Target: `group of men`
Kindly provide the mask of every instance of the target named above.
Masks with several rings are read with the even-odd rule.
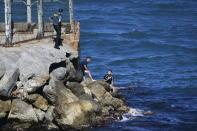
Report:
[[[83,80],[86,80],[86,74],[89,76],[92,81],[95,81],[92,76],[90,70],[88,68],[88,63],[92,62],[91,61],[91,57],[86,57],[86,59],[85,60],[81,62],[81,71],[83,74]],[[112,70],[108,70],[107,74],[105,76],[104,74],[104,79],[103,80],[109,84],[110,84],[110,87],[113,92],[115,92],[115,89],[113,85],[114,82]]]
[[[59,49],[60,49],[59,46],[62,46],[61,31],[62,18],[61,15],[63,11],[63,9],[59,9],[58,12],[48,19],[53,23],[53,26],[56,32],[56,38],[53,40],[55,40],[55,44],[54,48]],[[91,61],[91,57],[86,57],[86,59],[85,60],[81,62],[81,71],[83,74],[83,79],[86,80],[86,79],[85,75],[87,74],[93,82],[94,81],[95,81],[92,76],[90,70],[88,68],[88,63],[92,62]],[[105,76],[104,77],[104,81],[108,83],[109,85],[110,83],[110,87],[113,92],[115,92],[115,89],[113,85],[114,81],[113,82],[113,77],[112,70],[109,70]]]

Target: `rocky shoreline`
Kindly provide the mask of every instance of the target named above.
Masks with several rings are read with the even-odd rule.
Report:
[[[30,44],[22,47],[4,48],[0,48],[0,97],[1,95],[0,104],[0,117],[1,129],[5,130],[32,129],[34,128],[51,130],[80,129],[91,126],[100,125],[105,122],[108,118],[120,120],[123,114],[128,112],[130,108],[125,104],[121,94],[112,94],[109,92],[110,86],[106,83],[102,81],[90,82],[92,81],[82,81],[82,74],[79,70],[79,63],[80,59],[78,52],[65,45],[59,50],[54,49],[50,44],[47,43],[43,44]]]

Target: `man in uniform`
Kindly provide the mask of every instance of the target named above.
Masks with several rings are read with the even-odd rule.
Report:
[[[58,12],[48,19],[53,23],[53,26],[56,32],[55,44],[54,48],[59,49],[60,49],[59,46],[62,45],[61,34],[61,27],[62,19],[61,15],[63,11],[63,9],[59,9]]]

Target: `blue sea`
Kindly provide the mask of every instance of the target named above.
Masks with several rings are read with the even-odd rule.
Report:
[[[88,65],[95,79],[101,79],[108,69],[112,69],[114,75],[116,88],[119,88],[119,92],[123,93],[126,97],[126,103],[131,107],[146,111],[151,110],[155,114],[136,117],[133,119],[126,119],[122,121],[115,121],[109,125],[89,129],[91,130],[104,131],[125,131],[129,130],[136,131],[197,131],[197,0],[74,0],[75,14],[75,19],[81,22],[81,57],[92,56],[92,62]],[[14,14],[13,12],[14,21],[25,21],[25,6],[21,3],[15,3],[13,6]],[[46,20],[56,9],[66,7],[66,4],[52,3],[45,3],[45,16]],[[34,8],[33,20],[36,21],[36,8]],[[68,12],[66,12],[63,20],[67,21]],[[1,17],[3,13],[3,9],[0,7]],[[4,4],[0,4],[2,8]],[[3,17],[0,20],[3,21]]]

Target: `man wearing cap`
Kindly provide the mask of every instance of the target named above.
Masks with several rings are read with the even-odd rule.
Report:
[[[62,19],[61,15],[63,11],[63,9],[59,9],[58,12],[48,19],[53,23],[53,26],[56,32],[55,44],[54,48],[59,49],[60,49],[59,46],[62,45],[61,40],[61,25]]]

